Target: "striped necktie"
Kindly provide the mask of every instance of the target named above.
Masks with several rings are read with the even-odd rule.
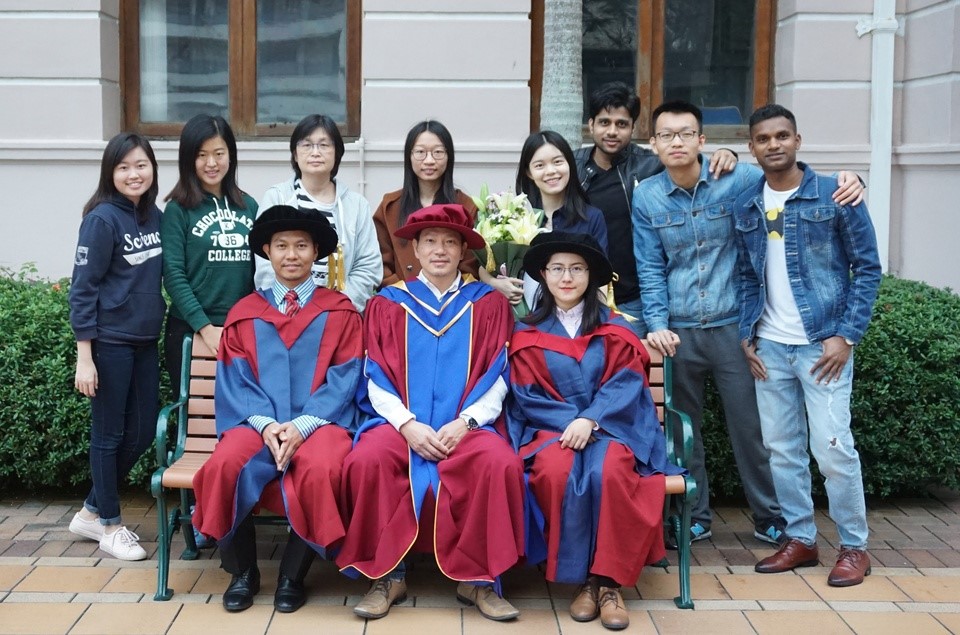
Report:
[[[293,317],[298,313],[301,307],[300,307],[298,295],[295,290],[291,289],[285,294],[284,299],[286,304],[285,313],[288,317]]]

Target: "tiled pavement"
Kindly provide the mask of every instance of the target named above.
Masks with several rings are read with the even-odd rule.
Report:
[[[350,608],[365,590],[365,583],[344,579],[329,562],[316,562],[307,580],[310,597],[307,606],[287,616],[272,609],[272,593],[283,530],[267,528],[259,531],[264,587],[254,608],[238,615],[224,613],[219,596],[228,581],[213,551],[205,551],[197,561],[174,561],[170,583],[176,594],[170,602],[154,602],[156,560],[126,564],[103,555],[92,541],[76,540],[66,529],[78,501],[4,499],[0,501],[0,633],[134,634],[139,633],[187,634],[330,633],[416,635],[504,633],[604,633],[599,623],[573,623],[566,611],[572,587],[547,584],[537,569],[521,568],[504,575],[505,594],[523,611],[518,622],[498,624],[484,619],[473,608],[462,608],[453,597],[455,584],[443,578],[428,558],[416,560],[408,575],[411,597],[383,620],[367,622],[353,616]],[[720,506],[712,528],[714,539],[694,545],[693,593],[696,611],[678,611],[671,600],[677,593],[676,570],[647,569],[635,589],[624,589],[632,620],[629,633],[894,633],[898,635],[960,632],[960,493],[939,492],[929,499],[871,501],[869,516],[874,570],[862,586],[836,590],[826,585],[827,567],[804,569],[799,574],[757,575],[751,566],[773,549],[755,540],[745,508]],[[142,494],[127,494],[122,516],[154,558],[157,516],[152,499]],[[830,565],[836,553],[832,525],[822,512],[821,560]],[[174,536],[174,554],[179,554],[183,538]]]

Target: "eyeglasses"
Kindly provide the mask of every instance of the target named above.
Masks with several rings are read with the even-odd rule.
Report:
[[[297,150],[301,153],[308,153],[314,150],[325,153],[330,151],[334,146],[328,141],[323,141],[316,143],[304,140],[297,143],[296,146]]]
[[[418,161],[424,161],[429,153],[435,161],[441,161],[446,158],[446,151],[440,147],[432,150],[428,150],[421,148],[417,148],[412,151],[412,158]]]
[[[572,278],[579,278],[585,276],[589,270],[587,267],[580,265],[574,265],[569,267],[565,267],[560,265],[552,265],[545,268],[545,271],[547,275],[553,278],[560,278],[568,272]]]
[[[661,131],[654,134],[655,138],[663,143],[671,143],[677,136],[684,142],[688,142],[693,140],[700,135],[698,131],[685,129],[677,132],[669,131]]]

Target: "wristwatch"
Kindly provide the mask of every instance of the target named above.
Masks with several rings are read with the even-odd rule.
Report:
[[[480,426],[478,422],[472,417],[468,415],[461,414],[460,417],[465,423],[468,429],[472,431],[478,429]]]
[[[845,343],[849,346],[851,347],[855,347],[857,343],[848,338],[844,338]]]

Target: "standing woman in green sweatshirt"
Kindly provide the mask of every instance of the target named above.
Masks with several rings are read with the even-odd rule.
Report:
[[[253,262],[248,242],[249,231],[257,212],[257,203],[236,185],[237,147],[233,132],[223,116],[197,115],[186,123],[181,134],[178,159],[179,179],[167,198],[168,202],[162,216],[160,230],[164,246],[163,263],[164,286],[172,301],[168,317],[164,344],[166,365],[175,394],[179,394],[183,336],[188,333],[197,333],[212,351],[217,352],[220,336],[218,327],[223,325],[228,311],[241,298],[253,291]]]

